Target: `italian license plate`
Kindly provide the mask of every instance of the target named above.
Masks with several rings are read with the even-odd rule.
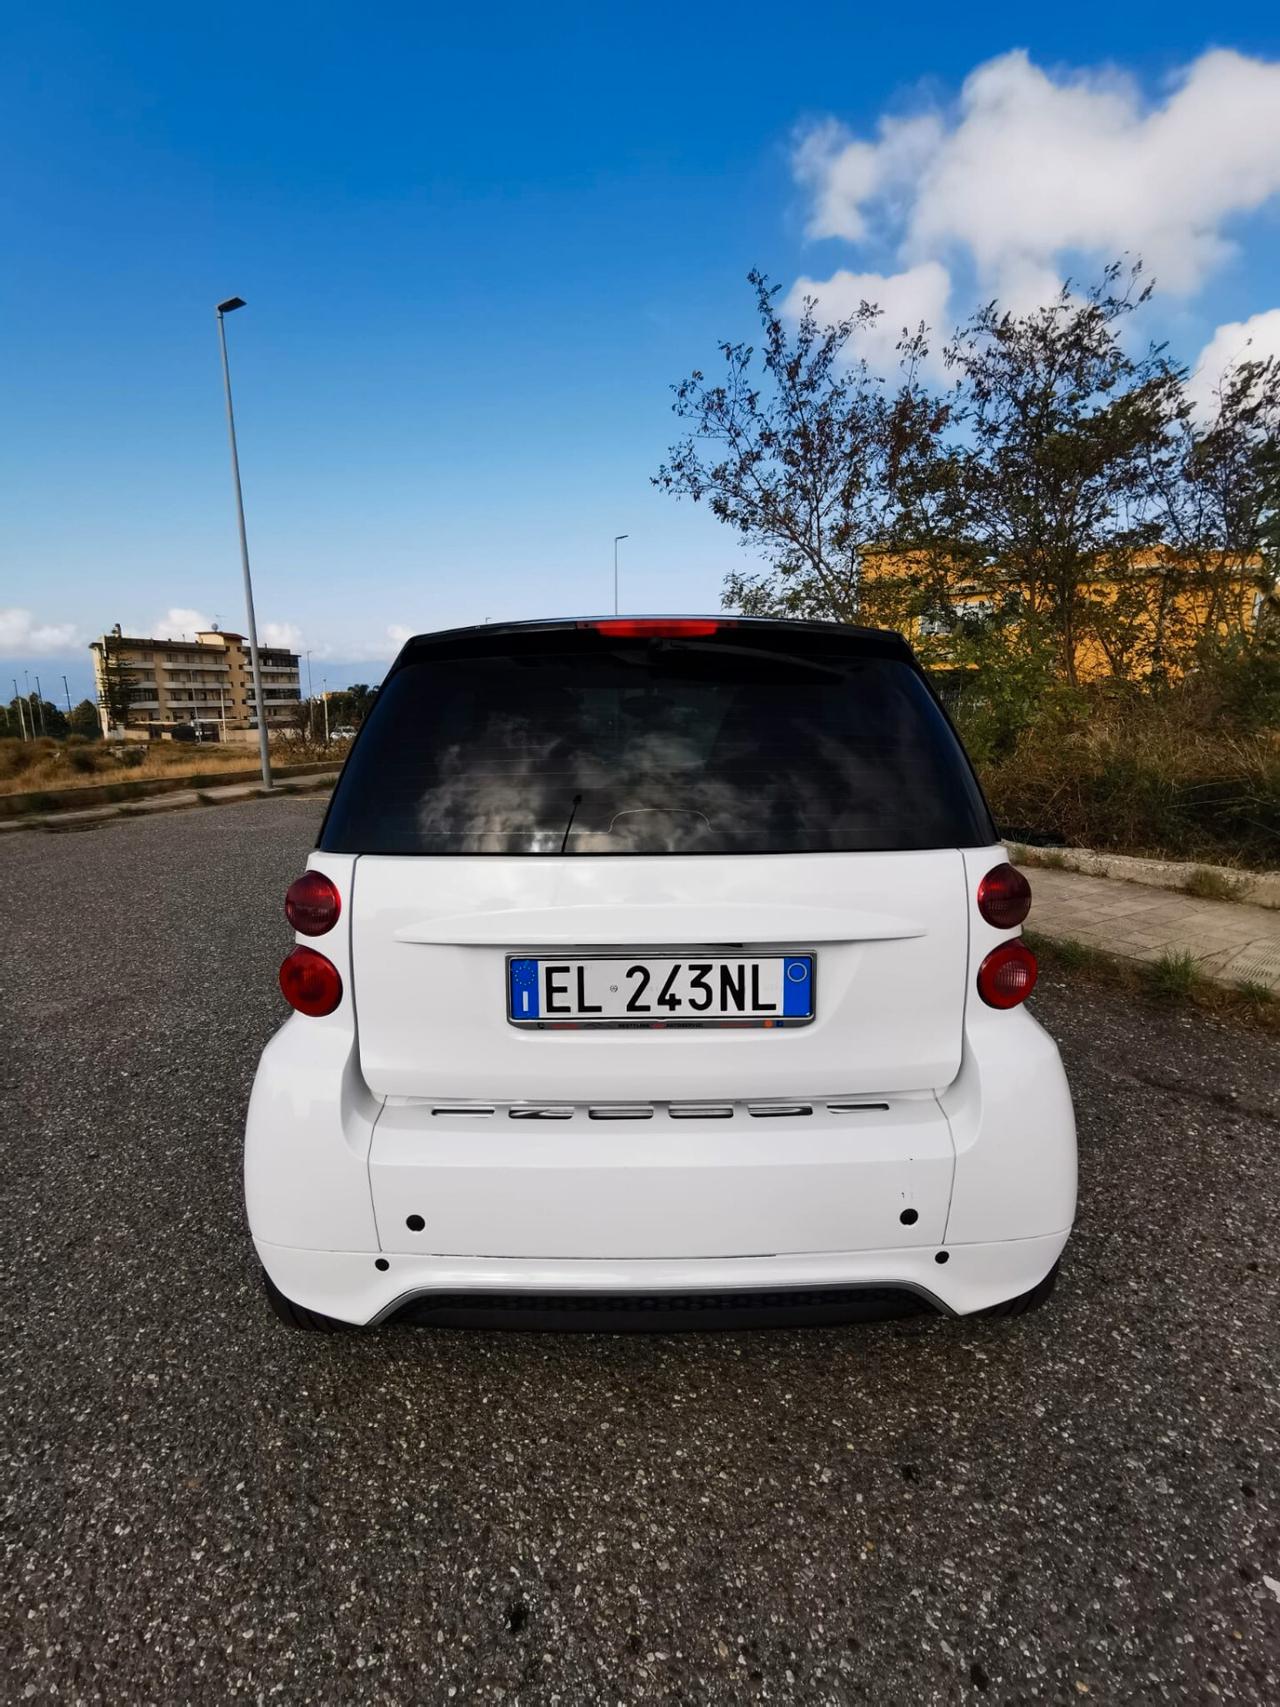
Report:
[[[686,956],[508,957],[508,1017],[512,1024],[540,1026],[734,1024],[760,1026],[790,1026],[809,1022],[814,1016],[814,956],[724,956],[692,952]]]

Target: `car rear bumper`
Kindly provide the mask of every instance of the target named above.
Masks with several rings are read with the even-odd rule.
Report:
[[[970,1314],[1019,1296],[1041,1281],[1057,1261],[1069,1235],[1067,1229],[1044,1237],[945,1247],[946,1262],[935,1247],[723,1259],[609,1260],[449,1258],[303,1249],[255,1241],[259,1257],[275,1285],[296,1305],[363,1327],[401,1316],[442,1323],[604,1328],[647,1326],[662,1328],[707,1325],[748,1325],[753,1311],[775,1320],[846,1320],[907,1313],[914,1304],[951,1314]]]
[[[246,1200],[251,1231],[266,1272],[285,1297],[305,1309],[364,1326],[433,1299],[464,1311],[510,1298],[488,1316],[565,1298],[564,1317],[593,1311],[596,1326],[634,1315],[637,1300],[650,1297],[667,1316],[674,1301],[723,1294],[840,1293],[807,1301],[816,1309],[866,1314],[872,1301],[843,1295],[883,1291],[962,1315],[1003,1303],[1035,1287],[1056,1263],[1074,1218],[1077,1156],[1070,1098],[1056,1048],[1029,1013],[969,1014],[961,1072],[938,1096],[894,1098],[849,1112],[831,1103],[784,1119],[675,1120],[670,1109],[643,1120],[525,1122],[491,1109],[477,1119],[374,1099],[360,1075],[353,1035],[297,1016],[267,1046],[254,1087],[246,1136]]]

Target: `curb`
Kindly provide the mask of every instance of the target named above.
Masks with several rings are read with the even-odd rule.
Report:
[[[1238,902],[1269,909],[1280,909],[1280,871],[1249,871],[1197,862],[1147,859],[1074,848],[1043,849],[1012,842],[1008,844],[1012,863],[1037,868],[1070,870],[1086,875],[1120,880],[1230,902]],[[1194,874],[1207,874],[1206,882],[1215,885],[1216,893],[1187,887]]]
[[[116,820],[148,816],[167,811],[233,804],[254,799],[303,795],[331,788],[340,773],[335,769],[327,772],[280,778],[269,791],[260,783],[244,783],[196,789],[183,789],[122,803],[0,820],[0,834],[27,830],[60,833],[91,829]]]

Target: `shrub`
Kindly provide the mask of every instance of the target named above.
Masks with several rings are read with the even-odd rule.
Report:
[[[977,760],[998,824],[1026,827],[1076,846],[1221,864],[1274,865],[1280,842],[1280,742],[1272,728],[1243,729],[1220,711],[1208,718],[1208,689],[1203,681],[1190,681],[1152,693],[1106,683],[1082,693],[1080,712],[1072,716],[1061,699],[1042,720],[1024,729],[1008,755]]]
[[[50,740],[41,739],[26,741],[16,738],[0,740],[0,776],[11,777],[19,776],[46,762],[57,745]]]

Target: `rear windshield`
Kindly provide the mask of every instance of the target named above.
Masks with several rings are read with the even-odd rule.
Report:
[[[431,855],[763,854],[899,850],[985,845],[994,838],[989,816],[957,740],[916,670],[900,656],[829,635],[743,628],[705,639],[616,640],[590,629],[510,633],[412,653],[389,677],[339,781],[319,845],[331,852]]]

